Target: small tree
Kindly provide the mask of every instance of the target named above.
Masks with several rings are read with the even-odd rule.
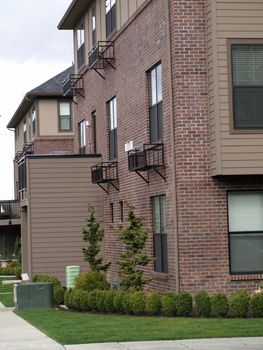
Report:
[[[103,257],[96,257],[100,251],[100,247],[102,240],[104,236],[104,229],[101,228],[100,225],[95,216],[95,210],[93,207],[89,207],[89,217],[86,219],[87,223],[87,227],[82,229],[83,239],[86,242],[88,242],[88,248],[83,248],[84,260],[89,264],[92,271],[101,271],[105,272],[109,269],[110,263],[103,264]]]
[[[121,230],[120,239],[124,243],[125,247],[125,253],[121,255],[121,260],[117,262],[120,268],[121,279],[120,280],[120,285],[126,290],[132,288],[135,290],[141,290],[145,284],[149,283],[151,279],[144,276],[142,267],[146,266],[151,260],[152,262],[152,257],[144,253],[143,251],[145,247],[148,234],[147,229],[143,228],[142,219],[134,214],[134,208],[130,206],[128,216],[129,226]]]

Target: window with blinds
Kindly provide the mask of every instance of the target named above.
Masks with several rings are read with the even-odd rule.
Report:
[[[234,126],[234,128],[240,129],[250,128],[248,129],[263,128],[263,45],[257,44],[234,44],[231,46],[232,60],[232,83]]]
[[[229,192],[228,197],[228,215],[229,231],[230,253],[230,265],[232,274],[263,273],[263,191],[244,191],[242,192]]]
[[[107,103],[107,107],[109,118],[109,160],[111,160],[117,158],[117,102],[116,97],[114,97],[108,102]]]

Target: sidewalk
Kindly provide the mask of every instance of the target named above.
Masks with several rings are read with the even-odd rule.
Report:
[[[64,347],[48,337],[38,330],[16,315],[12,312],[13,308],[5,308],[0,302],[0,350],[61,350],[65,349]]]
[[[5,308],[0,302],[0,350],[74,350],[246,350],[263,350],[263,337],[239,338],[206,339],[198,340],[159,341],[145,342],[131,342],[111,343],[95,344],[73,345],[66,345],[64,346],[51,339],[12,312],[13,308]]]

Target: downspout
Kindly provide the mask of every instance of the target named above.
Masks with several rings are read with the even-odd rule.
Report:
[[[172,191],[173,205],[174,233],[175,255],[175,263],[176,285],[176,292],[180,291],[179,261],[179,254],[178,231],[177,208],[177,197],[176,174],[175,149],[175,130],[174,117],[173,94],[172,67],[172,61],[171,38],[171,33],[170,10],[170,0],[165,1],[166,5],[167,32],[167,48],[168,70],[168,79],[169,101],[170,121],[171,129],[171,133],[170,137],[171,143],[171,156],[172,178]]]

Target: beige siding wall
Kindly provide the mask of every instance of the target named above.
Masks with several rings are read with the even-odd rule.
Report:
[[[231,90],[228,83],[227,44],[227,39],[252,39],[263,38],[263,0],[233,0],[229,1],[223,0],[207,0],[208,57],[209,73],[210,110],[211,120],[211,149],[212,175],[219,175],[244,174],[261,174],[263,170],[263,133],[251,134],[231,134],[230,129],[230,118],[229,95]]]
[[[49,99],[51,100],[46,99],[48,100],[39,100],[39,105],[38,109],[39,113],[39,136],[54,136],[69,135],[73,135],[73,132],[69,132],[63,133],[64,132],[59,132],[58,109],[58,100],[54,99]]]
[[[101,204],[102,192],[98,186],[91,184],[91,166],[99,162],[99,158],[77,157],[49,157],[45,158],[35,157],[30,157],[28,160],[28,208],[30,208],[29,228],[28,235],[31,239],[31,265],[32,275],[39,273],[43,273],[56,276],[65,284],[65,269],[67,265],[80,265],[82,269],[87,269],[87,265],[83,260],[82,249],[84,245],[81,232],[85,224],[89,205],[95,206],[96,210],[97,218],[102,219],[102,209]]]
[[[96,37],[97,41],[106,41],[105,8],[105,0],[94,0],[90,6],[88,10],[83,16],[79,23],[84,23],[85,33],[85,64],[88,64],[88,54],[92,47],[92,8],[96,8]],[[136,11],[146,0],[116,0],[116,14],[117,30],[119,30]],[[77,63],[77,34],[75,29],[74,36],[74,59]],[[76,74],[77,72],[77,65],[75,65]]]

